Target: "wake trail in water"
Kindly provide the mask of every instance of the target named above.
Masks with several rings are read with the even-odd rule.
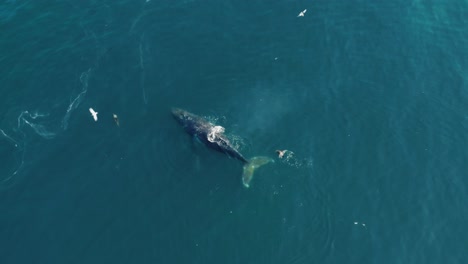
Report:
[[[9,159],[11,160],[11,169],[5,166],[1,169],[5,170],[0,173],[0,190],[5,189],[10,187],[18,181],[17,178],[21,171],[25,170],[26,147],[28,142],[37,140],[29,137],[28,130],[32,129],[32,131],[43,139],[48,140],[54,139],[60,132],[65,131],[68,127],[68,122],[72,114],[79,106],[84,99],[88,89],[88,82],[92,68],[90,68],[86,71],[82,72],[79,79],[81,84],[81,90],[76,96],[71,98],[65,114],[61,120],[61,124],[49,113],[41,113],[37,111],[31,111],[25,110],[21,111],[17,118],[17,127],[12,129],[18,134],[15,136],[11,136],[2,129],[0,129],[0,139],[3,138],[10,143],[14,145],[15,149],[6,149],[9,154],[4,157],[4,160]]]
[[[140,84],[142,88],[142,94],[144,103],[146,104],[148,103],[146,95],[145,86],[145,72],[144,63],[143,52],[142,43],[144,39],[144,34],[143,34],[140,40],[139,47],[139,63],[141,71],[140,78]]]
[[[140,66],[141,70],[144,70],[143,55],[142,44],[143,38],[144,40],[144,34],[141,38],[139,45],[139,50]]]
[[[132,34],[135,28],[140,21],[147,13],[146,9],[145,8],[146,4],[150,1],[148,0],[146,0],[144,4],[143,2],[142,9],[142,10],[139,15],[135,18],[130,27],[129,34]]]
[[[18,142],[16,141],[11,137],[4,132],[4,130],[0,129],[0,131],[5,138],[6,138],[16,146],[14,147],[18,147]]]
[[[79,106],[87,92],[88,86],[88,82],[91,69],[88,69],[88,71],[84,72],[80,75],[80,81],[82,85],[82,91],[73,99],[68,107],[64,117],[62,121],[62,127],[65,131],[68,127],[68,121],[72,112]]]
[[[42,117],[46,117],[49,115],[47,114],[42,114],[36,113],[32,114],[27,111],[23,111],[18,117],[18,130],[21,131],[23,126],[25,124],[32,128],[36,134],[46,139],[51,139],[55,137],[56,133],[49,131],[45,126],[45,125],[38,123],[42,121],[35,121],[39,118],[40,120]]]
[[[14,183],[13,178],[23,169],[25,162],[25,151],[28,140],[28,134],[25,128],[32,129],[33,132],[42,138],[48,140],[54,139],[60,131],[68,129],[68,121],[73,111],[77,109],[87,92],[88,86],[88,82],[91,69],[89,69],[80,75],[80,81],[82,85],[82,90],[70,103],[62,120],[62,128],[56,126],[58,125],[48,113],[40,113],[36,111],[32,112],[25,110],[20,113],[17,118],[17,125],[14,129],[20,138],[11,136],[2,129],[0,129],[0,138],[4,138],[9,142],[15,146],[15,150],[10,150],[10,155],[4,158],[9,158],[15,160],[11,169],[5,168],[7,177],[0,177],[0,189],[8,188],[10,186]]]
[[[102,57],[107,53],[108,49],[102,47],[100,38],[106,37],[104,33],[102,36],[96,35],[94,31],[88,30],[86,25],[80,21],[79,26],[83,29],[84,35],[84,41],[94,41],[96,55],[94,61],[88,69],[82,72],[79,78],[80,84],[80,91],[74,92],[70,96],[70,101],[63,116],[60,112],[40,113],[36,111],[28,109],[20,109],[17,118],[17,126],[13,125],[11,133],[6,130],[0,129],[0,139],[9,143],[14,144],[15,149],[5,144],[3,149],[9,154],[2,157],[4,161],[8,159],[13,163],[6,166],[0,166],[3,171],[0,171],[0,189],[7,188],[18,181],[19,174],[24,174],[28,163],[26,147],[28,143],[38,141],[38,138],[31,134],[37,134],[42,139],[49,140],[53,139],[62,132],[67,130],[71,116],[84,100],[88,90],[88,84],[91,72],[99,68],[99,64]],[[4,175],[9,175],[6,179]],[[75,9],[80,7],[73,6]],[[6,168],[9,166],[13,168]]]
[[[11,152],[11,156],[16,156],[21,155],[21,157],[16,159],[17,160],[21,160],[13,163],[15,164],[10,164],[14,170],[12,173],[6,172],[5,175],[8,175],[4,178],[0,178],[0,189],[7,187],[12,184],[11,179],[22,169],[24,162],[24,143],[22,147],[20,143],[20,142],[7,134],[3,129],[0,129],[0,134],[4,136],[3,137],[7,139],[7,141],[11,143],[15,146],[15,150]]]

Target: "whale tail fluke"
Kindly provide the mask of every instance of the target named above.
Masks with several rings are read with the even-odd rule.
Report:
[[[271,162],[274,162],[274,160],[268,157],[264,157],[260,156],[258,157],[253,157],[253,158],[249,160],[249,162],[244,165],[242,178],[243,184],[246,188],[250,187],[250,181],[252,180],[255,170],[260,167]]]

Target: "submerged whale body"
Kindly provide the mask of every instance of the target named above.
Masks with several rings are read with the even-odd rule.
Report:
[[[245,187],[249,187],[254,173],[255,169],[263,165],[273,161],[271,158],[265,157],[255,157],[249,160],[244,157],[230,142],[224,134],[224,128],[220,126],[217,126],[204,118],[179,108],[173,108],[172,113],[175,118],[184,128],[187,133],[197,138],[207,146],[210,148],[226,154],[231,157],[240,161],[244,164],[242,180]]]

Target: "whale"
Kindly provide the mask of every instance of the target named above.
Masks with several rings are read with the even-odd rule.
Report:
[[[215,124],[202,117],[179,108],[171,108],[171,111],[173,116],[186,132],[201,142],[209,148],[225,154],[241,162],[243,166],[242,182],[245,187],[249,188],[255,171],[257,168],[274,161],[270,157],[259,156],[249,159],[245,158],[229,140],[225,133],[225,129],[221,126]]]

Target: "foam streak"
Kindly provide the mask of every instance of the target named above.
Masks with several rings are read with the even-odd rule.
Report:
[[[62,121],[62,126],[64,130],[66,130],[68,126],[68,121],[72,112],[77,108],[83,99],[87,92],[89,76],[91,69],[88,69],[88,71],[82,73],[80,77],[80,81],[82,84],[82,90],[72,101],[68,107],[64,117]]]

